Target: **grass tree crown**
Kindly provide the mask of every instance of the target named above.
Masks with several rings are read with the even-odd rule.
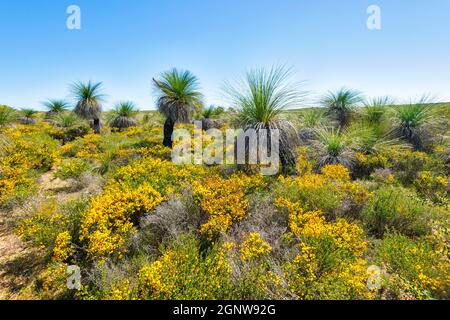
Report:
[[[43,103],[43,104],[47,109],[49,113],[56,114],[61,113],[68,110],[69,108],[69,104],[67,101],[54,99],[51,99]]]
[[[279,130],[279,156],[284,169],[295,164],[295,157],[294,150],[298,143],[298,135],[293,125],[288,121],[281,117],[281,113],[285,110],[291,108],[298,107],[305,92],[299,91],[298,86],[289,81],[291,74],[291,69],[282,66],[280,67],[273,67],[269,70],[263,69],[254,69],[248,72],[243,80],[235,86],[227,84],[225,90],[234,106],[238,111],[236,120],[237,124],[245,129],[265,130]]]
[[[156,93],[158,110],[167,118],[174,122],[188,122],[196,106],[201,105],[202,103],[203,96],[199,90],[200,88],[198,78],[188,70],[179,70],[175,68],[173,69],[162,73],[158,79],[153,79]]]
[[[108,120],[111,127],[121,129],[127,128],[132,126],[136,126],[138,123],[134,118],[138,112],[138,108],[133,102],[129,101],[124,101],[126,102],[121,102],[116,105],[109,115]]]
[[[436,108],[434,108],[435,104],[432,98],[424,95],[419,101],[410,103],[399,107],[395,109],[395,120],[396,124],[395,131],[399,137],[405,140],[413,145],[415,149],[424,149],[431,134],[434,129],[436,122]]]
[[[354,109],[364,102],[364,97],[362,93],[358,90],[350,89],[344,87],[335,92],[328,92],[325,96],[321,98],[320,103],[329,110],[327,110],[329,115],[335,117],[336,120],[339,127],[345,127],[349,123],[351,115]]]
[[[71,88],[73,97],[76,99],[77,103],[73,111],[79,116],[86,119],[93,119],[100,118],[102,108],[101,104],[106,96],[102,93],[103,89],[102,82],[94,83],[90,81],[88,83],[78,82],[74,83]]]
[[[291,108],[298,107],[305,92],[299,91],[297,86],[289,82],[291,74],[291,68],[282,67],[273,67],[269,70],[263,69],[254,69],[248,72],[243,80],[235,86],[227,84],[225,90],[232,103],[236,108],[238,112],[237,119],[240,125],[246,126],[263,127],[278,127],[281,113],[285,110]]]

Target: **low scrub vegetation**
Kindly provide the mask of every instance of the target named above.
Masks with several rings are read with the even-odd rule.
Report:
[[[366,102],[360,92],[346,88],[321,99],[323,108],[289,111],[285,108],[296,108],[304,93],[288,83],[288,70],[275,68],[270,71],[258,70],[249,72],[242,83],[228,87],[234,110],[211,107],[202,111],[198,79],[190,72],[173,69],[154,80],[159,112],[140,112],[133,102],[118,103],[112,111],[102,113],[103,89],[101,83],[73,84],[74,112],[66,101],[48,100],[46,114],[25,109],[20,111],[0,105],[0,205],[2,213],[23,212],[10,228],[30,247],[36,247],[43,258],[41,270],[22,291],[38,299],[409,299],[450,299],[449,283],[450,151],[448,126],[434,115],[448,116],[450,106],[422,100],[411,105],[397,106],[388,98],[379,98]],[[281,171],[276,176],[262,176],[250,166],[226,165],[176,165],[171,161],[172,133],[175,128],[194,129],[190,119],[195,117],[210,121],[221,131],[236,125],[259,129],[281,129]],[[67,266],[81,267],[81,289],[73,291],[67,287]],[[379,270],[375,281],[372,271]]]

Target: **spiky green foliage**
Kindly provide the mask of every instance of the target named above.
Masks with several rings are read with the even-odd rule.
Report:
[[[59,100],[51,99],[47,101],[42,104],[47,108],[49,114],[53,115],[62,113],[63,112],[68,110],[69,108],[69,103],[63,100]]]
[[[115,107],[110,113],[108,117],[108,123],[112,128],[123,129],[133,126],[137,126],[138,122],[134,118],[138,112],[138,109],[134,103],[130,101],[125,101],[127,102],[122,102],[118,103]]]
[[[336,121],[338,126],[342,128],[348,125],[350,121],[353,112],[355,108],[359,106],[364,100],[364,98],[361,92],[353,89],[342,88],[335,92],[330,92],[323,97],[320,102],[322,106],[326,107],[328,115],[332,116]]]
[[[188,122],[196,105],[202,104],[203,95],[201,95],[198,78],[189,71],[185,70],[179,70],[175,68],[172,70],[162,73],[159,79],[153,79],[157,95],[157,105],[159,110],[166,118],[170,118],[174,122]]]
[[[8,124],[12,121],[13,121],[15,113],[14,109],[4,105],[0,105],[0,127]]]
[[[340,164],[352,170],[354,163],[354,154],[353,149],[359,145],[359,140],[355,139],[353,135],[346,130],[322,127],[315,129],[317,139],[315,145],[319,152],[319,157],[317,163],[318,168],[331,164]]]
[[[354,142],[353,145],[356,147],[357,151],[373,154],[382,152],[395,146],[396,148],[409,149],[407,145],[395,136],[388,126],[386,128],[381,124],[369,124],[365,122],[353,122],[344,131],[346,136]]]
[[[226,91],[233,105],[237,110],[237,124],[241,126],[245,129],[253,129],[258,130],[262,129],[271,130],[278,129],[280,134],[279,152],[281,161],[284,166],[291,165],[295,162],[295,158],[294,151],[298,141],[297,133],[293,125],[288,121],[282,118],[281,115],[284,110],[297,107],[305,93],[298,90],[298,83],[297,86],[289,82],[289,78],[291,74],[291,70],[284,67],[273,67],[269,70],[261,69],[256,69],[249,71],[243,81],[236,86],[226,85]]]
[[[77,101],[74,111],[79,117],[86,119],[91,119],[100,117],[101,111],[102,110],[101,103],[105,96],[102,92],[103,88],[101,82],[95,83],[90,81],[87,83],[77,82],[72,85],[72,93],[74,97]]]
[[[180,122],[185,123],[189,121],[195,109],[201,105],[203,96],[199,90],[199,83],[198,78],[189,71],[185,70],[179,70],[175,68],[162,74],[158,79],[153,79],[155,91],[157,95],[157,102],[158,110],[167,118],[164,127],[164,139],[163,144],[168,147],[172,147],[172,135],[175,123]]]
[[[392,106],[394,102],[390,97],[384,96],[386,97],[380,97],[374,98],[370,101],[365,103],[365,106],[363,110],[364,119],[370,124],[379,124],[385,119],[388,107]]]
[[[324,121],[324,114],[322,110],[314,109],[310,110],[307,110],[302,113],[302,126],[306,128],[313,128],[322,125]]]
[[[279,121],[279,117],[284,110],[291,108],[298,107],[300,99],[303,95],[294,85],[288,82],[291,73],[290,69],[283,67],[274,67],[268,71],[264,69],[255,69],[248,72],[245,78],[238,86],[227,85],[226,90],[233,104],[238,111],[238,120],[241,125],[245,126],[249,125],[253,126],[257,125],[262,127],[269,126],[276,126]]]
[[[431,132],[433,129],[435,112],[434,111],[434,104],[430,98],[424,95],[418,102],[402,106],[395,109],[395,116],[396,126],[395,131],[398,137],[403,139],[412,144],[415,149],[424,149]]]
[[[77,115],[84,119],[93,120],[93,129],[99,134],[101,125],[100,120],[102,110],[102,106],[101,104],[105,97],[106,96],[102,93],[103,89],[102,82],[94,83],[90,81],[87,83],[78,82],[73,84],[71,89],[73,96],[77,102],[74,111]]]
[[[61,113],[57,115],[54,119],[57,126],[64,128],[68,128],[73,126],[81,122],[82,120],[73,112],[68,112],[66,113]]]
[[[22,118],[20,119],[23,124],[35,124],[36,122],[36,121],[35,117],[38,112],[35,110],[27,108],[23,109],[21,109]]]
[[[202,116],[207,119],[218,116],[224,113],[224,109],[221,107],[219,107],[212,105],[207,108],[204,109],[202,113]]]

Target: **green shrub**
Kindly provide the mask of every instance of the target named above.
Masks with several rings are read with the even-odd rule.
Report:
[[[61,179],[61,180],[76,179],[80,178],[83,173],[87,172],[90,168],[90,164],[86,161],[78,159],[75,159],[64,162],[54,174],[55,177]]]
[[[403,235],[396,233],[390,233],[375,247],[375,259],[378,265],[382,266],[387,269],[388,274],[386,294],[391,296],[387,298],[400,299],[404,299],[408,297],[414,299],[445,298],[449,298],[449,289],[448,275],[449,269],[448,256],[443,252],[434,247],[431,243],[421,239],[415,241]]]
[[[396,178],[405,186],[411,186],[418,176],[418,173],[422,171],[431,171],[440,174],[444,173],[444,162],[440,159],[436,158],[429,154],[421,152],[391,148],[391,150],[387,150],[382,154],[389,159],[390,166],[395,172]]]
[[[4,105],[0,105],[0,127],[8,125],[14,118],[14,109]]]
[[[427,219],[429,216],[429,209],[424,205],[420,201],[414,193],[404,188],[387,185],[375,191],[372,199],[369,204],[365,207],[362,213],[362,219],[367,229],[371,233],[381,238],[388,229],[392,229],[407,235],[422,235],[428,233],[430,228]]]
[[[143,267],[139,273],[139,294],[141,298],[148,299],[193,300],[230,299],[232,286],[231,279],[231,268],[225,253],[220,247],[215,246],[204,252],[200,252],[200,242],[190,235],[185,235],[164,251],[162,256],[154,262]]]

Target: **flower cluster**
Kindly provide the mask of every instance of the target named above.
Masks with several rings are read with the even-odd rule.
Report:
[[[229,179],[225,179],[218,177],[214,177],[207,179],[203,182],[194,181],[192,185],[196,201],[204,212],[208,215],[208,221],[200,227],[200,232],[211,240],[216,236],[229,230],[233,222],[241,221],[244,218],[249,204],[245,197],[247,190],[260,187],[264,182],[261,176],[234,175]]]
[[[371,298],[375,293],[368,290],[365,284],[368,278],[366,261],[362,259],[368,244],[364,239],[363,231],[359,226],[350,223],[343,219],[338,219],[334,222],[327,222],[322,212],[318,210],[306,212],[298,202],[294,203],[280,197],[276,204],[281,208],[285,208],[289,214],[289,226],[293,237],[297,238],[299,253],[295,258],[284,266],[285,273],[290,289],[301,298],[309,299],[320,298],[333,298],[334,290],[342,290],[338,295],[350,298]],[[332,282],[334,287],[330,286]]]
[[[60,161],[60,156],[58,150],[58,142],[54,140],[46,133],[45,128],[21,126],[12,128],[8,128],[4,130],[0,140],[0,206],[5,204],[10,198],[25,196],[33,192],[33,188],[36,182],[35,175],[40,171],[47,171]]]
[[[270,252],[272,248],[267,242],[262,239],[260,233],[250,232],[246,237],[242,243],[240,247],[240,256],[241,260],[246,261],[258,258],[265,255]]]
[[[71,257],[73,253],[72,240],[70,233],[67,231],[60,233],[56,238],[54,247],[53,252],[53,258],[52,256],[53,261],[65,262],[67,259]]]
[[[339,164],[334,164],[336,165],[328,165],[322,168],[321,171],[322,174],[331,179],[340,181],[345,182],[351,181],[350,180],[350,171],[345,167]]]
[[[137,186],[145,182],[150,184],[152,187],[163,195],[171,193],[175,191],[174,186],[181,188],[184,184],[198,180],[205,175],[205,170],[201,167],[192,165],[184,166],[178,166],[169,161],[150,157],[131,162],[131,163],[118,169],[112,177],[112,181],[133,186]]]
[[[154,262],[143,267],[140,271],[138,276],[139,280],[139,296],[143,299],[224,299],[226,298],[231,285],[230,277],[231,269],[224,251],[218,248],[214,248],[204,256],[199,253],[199,245],[193,238],[185,238],[179,243],[166,250],[162,256]]]
[[[127,237],[135,231],[133,222],[142,214],[153,210],[157,205],[163,201],[162,197],[153,187],[145,183],[134,189],[126,185],[118,184],[110,184],[101,195],[92,200],[90,209],[86,213],[81,228],[80,239],[87,241],[87,251],[93,257],[106,257],[115,253],[120,254],[124,248]]]
[[[419,192],[427,197],[432,200],[436,202],[444,204],[448,203],[448,195],[450,191],[450,177],[432,175],[434,174],[430,171],[421,171],[418,175],[414,182],[414,185]]]
[[[54,176],[61,179],[61,180],[65,180],[73,178],[75,179],[80,177],[83,173],[89,170],[90,166],[86,161],[79,159],[74,159],[72,160],[66,161],[62,163],[60,167],[55,171]]]
[[[349,170],[341,165],[329,165],[322,168],[322,174],[308,172],[300,176],[294,177],[279,177],[279,194],[284,197],[293,201],[299,201],[309,210],[320,209],[326,213],[335,215],[340,213],[341,205],[344,201],[348,202],[350,210],[358,210],[371,196],[370,192],[363,186],[357,182],[350,180]]]

